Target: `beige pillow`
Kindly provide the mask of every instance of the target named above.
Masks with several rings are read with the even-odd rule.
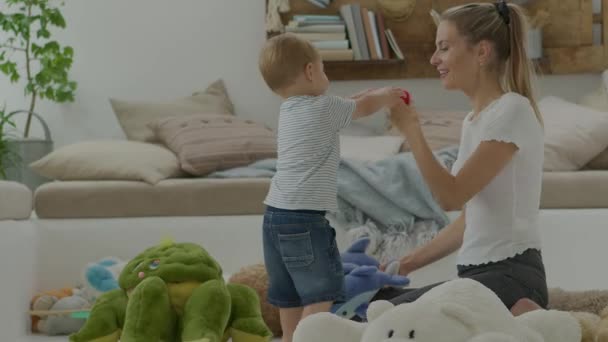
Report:
[[[544,121],[545,129],[545,138],[544,171],[574,171],[579,170],[608,147],[608,117],[605,113],[552,96],[542,98],[538,105]]]
[[[163,146],[139,142],[115,140],[117,141],[91,141],[76,143],[59,148],[46,156],[30,165],[34,171],[47,178],[58,180],[125,180],[144,181],[151,184],[155,184],[164,179],[176,176],[181,174],[178,161],[174,153]]]
[[[461,137],[462,123],[468,112],[464,111],[419,110],[419,120],[425,137],[431,149],[436,150],[455,145],[459,145]],[[395,127],[390,127],[388,135],[401,135],[400,131]],[[409,151],[410,147],[406,139],[402,147],[402,151]]]
[[[602,73],[602,84],[593,92],[585,96],[581,99],[580,104],[603,112],[608,116],[608,69]],[[587,169],[591,169],[608,170],[608,149],[606,149],[588,163],[585,167]]]
[[[183,117],[176,117],[157,120],[152,122],[149,126],[166,146],[178,155],[182,170],[195,176],[203,176],[212,172],[247,165],[257,160],[277,157],[276,136],[271,129],[252,121],[226,117],[222,115],[206,115],[202,114]]]
[[[147,124],[160,118],[209,113],[216,114],[234,115],[234,109],[225,87],[224,82],[220,79],[211,84],[206,90],[195,93],[191,96],[167,102],[143,102],[127,101],[111,98],[110,102],[114,112],[125,134],[129,140],[151,142],[157,141]]]

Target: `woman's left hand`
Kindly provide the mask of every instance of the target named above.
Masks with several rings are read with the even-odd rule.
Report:
[[[390,113],[390,119],[393,125],[397,127],[402,132],[409,126],[418,124],[418,114],[413,104],[407,105],[402,102],[391,108]]]

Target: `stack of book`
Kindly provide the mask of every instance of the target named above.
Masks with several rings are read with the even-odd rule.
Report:
[[[290,32],[310,41],[320,52],[324,61],[365,60],[377,60],[398,59],[403,60],[404,56],[391,30],[386,28],[383,14],[379,11],[375,12],[356,3],[341,5],[339,15],[294,15],[285,28],[286,32]],[[328,0],[315,0],[321,4],[329,4]]]
[[[319,50],[324,61],[347,60],[354,60],[353,50],[347,36],[345,23],[341,16],[337,15],[295,15],[287,25],[285,30],[308,40]]]
[[[361,6],[357,3],[341,5],[340,10],[341,17],[345,24],[355,60],[372,60],[391,59],[391,49],[394,56],[398,59],[403,60],[404,56],[391,30],[385,27],[384,15],[380,12],[375,12]]]

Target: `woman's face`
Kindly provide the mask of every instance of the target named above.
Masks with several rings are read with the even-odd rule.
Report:
[[[444,88],[452,90],[462,90],[466,92],[474,87],[478,80],[481,67],[478,50],[476,46],[472,46],[458,31],[455,25],[449,21],[443,20],[438,26],[436,37],[436,50],[430,60],[431,64],[437,68]]]

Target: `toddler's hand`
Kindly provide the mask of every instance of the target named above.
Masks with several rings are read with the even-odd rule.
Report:
[[[403,89],[402,89],[398,87],[385,87],[378,89],[374,92],[384,97],[386,102],[386,106],[390,108],[391,108],[401,102],[402,104],[403,100],[402,101],[401,97],[403,94]]]
[[[349,97],[352,99],[357,99],[367,95],[372,92],[376,91],[377,90],[373,88],[369,88],[354,94]]]

